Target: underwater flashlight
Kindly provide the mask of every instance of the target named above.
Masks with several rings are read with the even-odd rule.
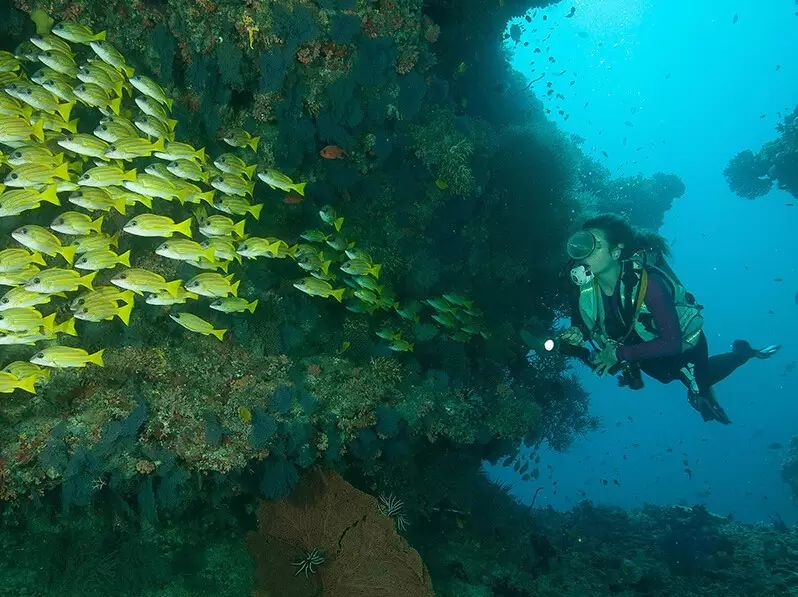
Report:
[[[542,345],[544,350],[550,353],[555,351],[565,356],[577,358],[593,369],[592,354],[590,349],[584,346],[576,345],[563,341],[558,338],[547,338]]]

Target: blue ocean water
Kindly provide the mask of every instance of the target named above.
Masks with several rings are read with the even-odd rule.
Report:
[[[638,393],[617,387],[614,378],[596,378],[587,368],[575,363],[575,371],[591,397],[591,413],[602,418],[602,429],[578,439],[565,454],[541,448],[541,478],[524,483],[511,469],[493,469],[494,477],[512,485],[512,493],[527,504],[540,486],[535,505],[566,509],[584,499],[631,508],[652,504],[704,504],[712,511],[746,521],[769,521],[775,513],[788,522],[798,522],[798,508],[779,472],[790,437],[798,433],[798,371],[788,368],[798,357],[798,308],[794,298],[798,289],[798,207],[788,206],[795,198],[778,189],[752,202],[731,193],[722,172],[731,157],[746,148],[757,152],[763,143],[776,138],[775,124],[798,103],[798,48],[795,40],[798,6],[791,0],[710,2],[633,0],[579,0],[529,12],[531,23],[522,16],[510,22],[520,26],[520,42],[508,41],[514,67],[532,82],[545,70],[547,77],[531,85],[530,102],[541,100],[562,130],[584,137],[583,150],[606,165],[615,176],[650,175],[660,171],[679,175],[687,189],[668,212],[660,232],[672,243],[672,267],[705,307],[705,327],[711,355],[727,351],[735,338],[749,339],[754,346],[781,343],[782,351],[768,361],[752,360],[714,388],[733,425],[706,424],[687,402],[684,387],[677,383],[662,385],[646,377],[646,388]],[[565,99],[545,97],[547,79]]]

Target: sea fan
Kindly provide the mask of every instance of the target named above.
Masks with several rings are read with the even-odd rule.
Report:
[[[68,463],[61,488],[62,506],[63,510],[66,514],[71,506],[88,506],[96,489],[94,484],[95,480],[104,475],[103,465],[96,455],[83,446],[78,446]]]
[[[257,408],[252,410],[252,425],[250,439],[250,445],[255,449],[264,449],[276,432],[278,427],[276,419],[261,408]]]
[[[284,79],[290,63],[285,52],[268,51],[261,54],[260,59],[260,71],[261,75],[260,84],[260,91],[264,93],[269,93],[278,91],[282,88]]]
[[[268,499],[274,500],[284,498],[288,496],[296,484],[299,478],[297,470],[295,466],[283,457],[275,456],[271,456],[263,463],[262,470],[262,474],[259,487],[262,495]]]
[[[307,416],[311,416],[317,412],[320,406],[319,402],[313,394],[303,389],[299,394],[298,402],[303,411]]]
[[[354,127],[360,124],[362,120],[362,111],[356,95],[356,90],[354,81],[348,78],[336,81],[327,88],[326,92],[327,104],[329,107],[329,117],[331,121],[339,123],[343,126]]]
[[[296,393],[293,387],[284,385],[280,385],[274,392],[270,404],[276,412],[283,414],[287,413],[293,405]]]
[[[392,39],[385,37],[379,37],[374,39],[366,39],[360,45],[356,60],[352,70],[352,76],[355,81],[363,85],[380,87],[396,76],[394,65],[396,57],[396,49]]]
[[[227,41],[217,45],[215,51],[219,74],[223,85],[238,89],[243,85],[243,77],[241,72],[241,68],[243,53],[234,43]]]
[[[64,472],[69,461],[67,446],[64,440],[66,435],[66,423],[62,421],[51,430],[48,440],[39,456],[39,463],[44,470],[51,474],[60,474]]]
[[[153,28],[152,39],[152,45],[158,52],[160,67],[159,80],[162,85],[168,85],[173,82],[174,62],[177,46],[177,42],[167,26],[162,23]]]
[[[153,455],[153,459],[158,459],[162,463],[156,468],[158,481],[155,492],[158,507],[163,510],[173,512],[177,510],[187,497],[187,483],[190,478],[189,472],[179,465],[173,455],[165,451],[158,451],[157,455]]]
[[[187,85],[191,87],[194,92],[199,93],[203,93],[211,84],[214,79],[214,70],[212,67],[212,59],[201,54],[193,57],[191,64],[187,65],[185,78]]]
[[[274,5],[272,13],[272,33],[284,41],[285,51],[293,55],[301,44],[308,42],[319,36],[319,30],[314,15],[308,7],[296,4],[292,11],[279,3]]]
[[[147,419],[147,403],[142,400],[132,412],[123,421],[113,421],[106,424],[103,430],[101,438],[94,450],[95,455],[102,460],[107,460],[115,455],[120,454],[137,443],[137,439],[140,431]]]
[[[258,531],[250,535],[249,543],[257,568],[257,576],[265,593],[283,595],[287,573],[276,566],[276,562],[300,562],[294,566],[303,573],[301,556],[315,550],[317,556],[326,555],[328,559],[316,569],[321,588],[312,592],[331,597],[396,597],[400,596],[429,597],[434,595],[429,574],[419,556],[396,531],[394,524],[379,512],[376,499],[355,489],[336,474],[312,470],[305,477],[290,499],[277,502],[262,501],[258,513]],[[288,574],[296,572],[286,565]]]
[[[294,454],[303,446],[309,442],[313,429],[313,427],[308,423],[300,421],[285,422],[281,427],[286,437],[286,454]]]

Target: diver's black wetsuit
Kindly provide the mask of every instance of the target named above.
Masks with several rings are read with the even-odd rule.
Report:
[[[679,354],[643,360],[637,362],[641,370],[653,378],[663,383],[668,383],[676,379],[680,379],[680,369],[693,363],[695,379],[701,395],[708,395],[710,387],[725,378],[750,359],[750,355],[732,352],[716,355],[709,358],[707,340],[702,330],[696,346]]]
[[[700,395],[710,395],[711,386],[730,375],[733,371],[750,359],[753,355],[744,351],[725,353],[709,358],[707,340],[702,330],[696,346],[681,352],[681,336],[675,306],[667,283],[653,271],[650,276],[644,300],[659,333],[660,337],[644,342],[633,330],[624,340],[617,352],[618,359],[636,363],[643,372],[663,383],[668,383],[676,379],[684,381],[680,372],[682,368],[692,364]],[[625,336],[629,326],[622,321],[619,297],[619,285],[611,296],[600,293],[604,302],[605,329],[611,338],[619,340]],[[574,321],[587,333],[576,305]]]

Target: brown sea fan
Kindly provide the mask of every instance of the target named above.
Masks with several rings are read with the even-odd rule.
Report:
[[[290,498],[277,502],[262,502],[258,513],[259,529],[248,537],[249,549],[256,562],[259,589],[283,595],[313,594],[320,589],[326,597],[422,597],[434,595],[429,575],[420,557],[396,531],[393,521],[382,514],[375,498],[354,488],[337,474],[313,470],[306,475]],[[295,568],[290,564],[312,549],[325,554],[325,560],[309,579],[294,576]]]

